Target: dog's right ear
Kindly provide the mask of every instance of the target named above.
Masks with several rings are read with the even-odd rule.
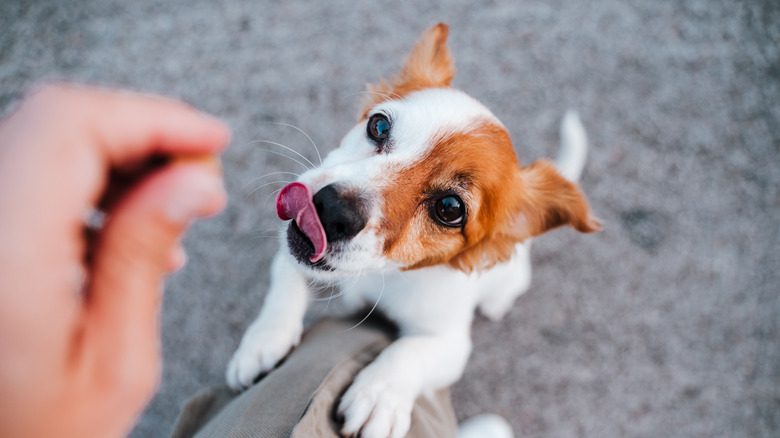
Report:
[[[446,44],[449,32],[449,26],[443,23],[439,23],[426,31],[414,47],[406,61],[400,73],[389,81],[383,79],[377,84],[368,85],[369,96],[365,101],[360,113],[360,120],[366,117],[368,111],[377,104],[387,100],[398,99],[412,92],[428,88],[437,88],[450,86],[455,74],[454,62]]]
[[[555,228],[567,225],[583,233],[591,233],[601,230],[601,225],[592,213],[585,197],[577,185],[569,181],[558,172],[553,163],[546,160],[540,160],[528,166],[518,169],[515,174],[504,177],[505,183],[500,184],[501,191],[485,198],[494,200],[491,204],[485,203],[480,207],[485,211],[494,213],[483,216],[486,220],[477,226],[482,227],[484,237],[449,261],[450,266],[465,272],[479,271],[509,260],[515,252],[515,244],[521,242]]]
[[[520,176],[522,183],[522,190],[518,190],[520,207],[514,214],[511,229],[508,233],[513,235],[520,241],[536,236],[558,227],[567,225],[583,233],[592,233],[600,230],[601,226],[598,220],[591,212],[584,194],[580,191],[579,187],[562,176],[551,162],[540,160],[520,170]]]

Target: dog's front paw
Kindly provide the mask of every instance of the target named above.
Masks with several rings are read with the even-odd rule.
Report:
[[[389,382],[379,379],[366,378],[360,374],[355,381],[343,396],[339,406],[338,413],[344,418],[343,435],[349,437],[359,436],[363,438],[400,438],[405,436],[410,427],[412,409],[416,397],[404,393]]]
[[[302,327],[269,327],[259,324],[253,324],[246,332],[237,350],[230,361],[226,373],[226,379],[228,386],[235,390],[242,390],[248,388],[261,375],[268,372],[288,354],[290,350],[300,342]]]

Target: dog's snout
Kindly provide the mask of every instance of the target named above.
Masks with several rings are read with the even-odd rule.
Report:
[[[366,221],[361,200],[358,196],[346,191],[340,192],[335,185],[331,184],[319,190],[313,197],[313,201],[329,242],[333,242],[350,239],[356,235],[365,227]]]

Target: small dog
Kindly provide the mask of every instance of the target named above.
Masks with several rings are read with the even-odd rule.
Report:
[[[570,113],[563,120],[561,156],[555,165],[545,160],[520,168],[506,128],[485,106],[450,85],[455,71],[447,45],[448,25],[439,24],[426,31],[409,56],[399,76],[369,87],[370,97],[355,126],[318,168],[303,173],[298,181],[284,187],[276,199],[279,218],[292,220],[286,230],[286,239],[271,266],[271,285],[260,313],[245,334],[225,373],[228,384],[235,389],[248,388],[260,374],[270,371],[300,341],[310,279],[328,283],[345,278],[357,278],[344,297],[367,301],[398,325],[400,337],[359,374],[341,399],[338,411],[344,418],[344,436],[403,437],[409,429],[412,406],[419,395],[450,385],[461,376],[471,350],[470,328],[475,308],[494,321],[503,317],[517,296],[528,288],[531,276],[529,238],[566,224],[585,234],[601,228],[576,184],[585,163],[586,135],[576,115]]]

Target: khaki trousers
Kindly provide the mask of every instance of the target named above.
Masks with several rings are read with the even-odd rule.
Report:
[[[360,370],[372,361],[393,340],[388,329],[366,322],[351,330],[353,323],[331,319],[325,319],[312,326],[304,335],[301,343],[282,364],[245,392],[236,394],[225,386],[207,390],[195,396],[184,407],[173,432],[172,438],[247,438],[251,437],[272,438],[338,438],[340,426],[334,414],[340,397]],[[445,388],[432,397],[420,396],[414,406],[409,437],[442,438],[455,437],[457,425],[449,394]]]

